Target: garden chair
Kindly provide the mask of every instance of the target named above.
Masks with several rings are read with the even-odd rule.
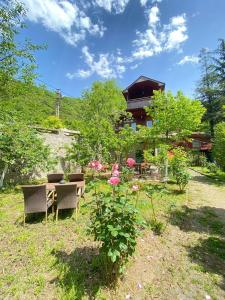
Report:
[[[48,183],[58,183],[63,180],[64,180],[64,174],[62,173],[50,173],[52,174],[47,174]]]
[[[55,185],[57,195],[56,202],[56,207],[57,205],[56,212],[56,222],[58,219],[58,214],[59,210],[66,209],[76,209],[76,220],[79,206],[79,199],[77,193],[77,185],[75,184],[68,183],[66,184],[59,184]]]
[[[46,189],[46,185],[29,185],[25,186],[22,186],[22,189],[24,197],[24,226],[25,224],[26,214],[32,213],[45,212],[46,224],[47,222],[47,212],[48,208],[52,206],[53,202],[53,200],[52,199],[48,199]]]
[[[69,182],[85,181],[84,180],[84,173],[70,173],[72,174],[68,174],[68,178]],[[78,195],[83,197],[84,195],[85,185],[82,187],[78,188]]]
[[[72,174],[68,174],[68,179],[70,182],[83,181],[84,181],[84,173],[70,173]]]

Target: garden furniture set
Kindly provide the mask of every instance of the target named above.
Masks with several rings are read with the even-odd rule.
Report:
[[[59,210],[66,209],[76,209],[76,219],[79,208],[79,198],[84,196],[85,185],[84,174],[82,173],[77,173],[69,174],[68,177],[69,182],[64,182],[64,173],[56,173],[47,175],[48,181],[46,184],[34,185],[23,185],[22,189],[24,197],[24,223],[25,225],[26,215],[32,213],[45,212],[45,218],[47,224],[47,212],[50,207],[52,207],[52,212],[54,212],[54,206],[56,206],[56,222],[58,219],[58,214]]]

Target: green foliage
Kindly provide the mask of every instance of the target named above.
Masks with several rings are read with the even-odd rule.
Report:
[[[167,138],[167,139],[171,138],[173,139],[185,137],[198,127],[201,121],[202,116],[205,110],[200,102],[200,101],[190,99],[187,97],[180,91],[175,96],[170,92],[155,91],[152,99],[154,104],[146,109],[147,114],[153,118],[153,125],[152,130],[158,137],[158,139]]]
[[[47,128],[58,129],[63,128],[64,126],[62,121],[59,117],[55,116],[49,116],[48,118],[44,120],[43,125],[43,127]]]
[[[202,69],[202,74],[196,89],[197,96],[201,101],[206,109],[203,120],[208,122],[210,127],[211,136],[214,137],[214,129],[215,125],[224,120],[225,88],[225,39],[220,39],[216,50],[211,52],[203,48],[200,53],[200,61]]]
[[[173,174],[180,189],[180,191],[184,191],[189,181],[190,177],[189,173],[187,172],[187,168],[189,160],[187,153],[180,148],[177,148],[173,150],[174,155],[172,159],[171,160],[171,169]]]
[[[24,6],[20,2],[14,1],[7,1],[1,3],[0,12],[0,88],[0,96],[4,98],[8,98],[14,94],[18,94],[18,90],[15,88],[14,83],[15,80],[20,80],[27,83],[32,82],[35,76],[33,71],[35,67],[35,60],[33,54],[33,52],[42,48],[44,48],[33,44],[30,41],[26,40],[20,43],[16,42],[16,37],[25,26],[23,22],[24,17],[26,12]]]
[[[146,195],[149,199],[151,203],[152,214],[153,216],[150,221],[149,224],[151,228],[155,234],[160,235],[165,231],[166,227],[166,226],[162,221],[158,220],[157,216],[156,215],[154,202],[153,197],[154,199],[154,194],[156,193],[159,195],[161,195],[166,191],[165,186],[160,186],[146,185],[145,187],[145,191]]]
[[[223,170],[225,170],[225,122],[221,122],[215,126],[215,133],[213,150],[214,156],[217,163],[221,168]]]
[[[50,151],[48,147],[43,144],[43,141],[36,131],[32,129],[21,123],[10,120],[0,124],[0,168],[2,173],[4,169],[7,171],[6,178],[10,178],[11,182],[22,182],[35,172],[42,171],[48,168],[51,163],[50,155]]]
[[[137,145],[137,137],[136,133],[130,126],[126,125],[119,131],[117,136],[118,140],[117,153],[118,153],[117,158],[118,156],[118,160],[120,160],[123,158],[127,159],[131,150],[134,150],[134,146]]]
[[[157,155],[153,155],[153,149],[144,150],[144,158],[146,162],[151,163],[157,166],[161,170],[163,170],[165,165],[165,161],[167,160],[168,156],[168,145],[162,144],[157,146],[159,147]]]
[[[101,241],[102,245],[99,252],[105,257],[109,274],[116,277],[123,271],[123,268],[129,257],[133,254],[135,250],[137,234],[138,234],[137,228],[138,224],[137,217],[137,212],[131,202],[129,194],[117,189],[117,191],[112,192],[98,193],[94,202],[94,207],[91,214],[91,222],[89,230],[93,234],[96,241]]]
[[[190,164],[193,166],[198,166],[205,167],[207,164],[207,160],[206,156],[198,151],[192,151],[190,154]]]
[[[81,158],[81,162],[78,160],[79,163],[83,163],[85,156],[93,160],[97,159],[103,161],[110,162],[114,160],[111,154],[115,152],[118,148],[118,138],[115,129],[120,120],[121,114],[124,114],[126,106],[125,100],[122,95],[121,91],[114,81],[108,81],[104,82],[94,82],[91,88],[83,93],[79,108],[77,110],[77,117],[74,124],[81,133],[81,138],[85,145],[86,146],[79,149],[74,145],[69,152],[74,152],[71,157]],[[83,152],[77,154],[77,150]]]

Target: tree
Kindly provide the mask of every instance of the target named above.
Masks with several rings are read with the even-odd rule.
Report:
[[[71,150],[76,152],[74,157],[82,157],[81,162],[85,163],[85,152],[87,152],[86,156],[93,160],[101,160],[109,162],[113,159],[111,155],[118,148],[118,143],[117,134],[115,130],[120,120],[121,116],[125,112],[126,104],[125,100],[122,95],[120,90],[114,81],[108,81],[104,82],[94,82],[91,88],[83,93],[80,107],[76,110],[77,116],[74,125],[81,134],[81,138],[86,145],[81,149],[75,144]],[[82,154],[77,152],[82,150]]]
[[[213,149],[214,157],[216,161],[216,162],[225,172],[225,122],[221,122],[215,126],[215,133]]]
[[[118,147],[117,152],[120,159],[117,160],[120,161],[123,158],[127,159],[131,151],[134,150],[134,145],[138,144],[137,143],[137,135],[135,131],[128,125],[127,125],[120,129],[117,136],[118,138]]]
[[[152,100],[153,105],[146,107],[146,111],[149,116],[153,119],[153,126],[149,130],[151,134],[150,135],[154,136],[155,142],[159,144],[163,143],[168,145],[173,141],[181,139],[188,136],[192,131],[197,129],[201,121],[202,115],[204,114],[205,110],[200,101],[187,98],[180,90],[175,96],[170,92],[155,91]],[[168,160],[166,160],[165,171],[165,178],[169,177],[168,176]]]
[[[218,71],[216,66],[215,68],[215,61],[214,54],[206,49],[202,49],[200,53],[200,60],[202,72],[201,77],[198,83],[196,90],[197,97],[202,103],[206,109],[205,113],[203,117],[203,121],[209,122],[209,127],[212,138],[214,135],[214,127],[217,123],[221,121],[223,117],[223,112],[221,98],[219,95],[218,84]]]
[[[19,80],[28,83],[32,82],[35,76],[34,72],[35,64],[35,59],[33,55],[33,52],[43,47],[35,45],[26,39],[23,43],[16,42],[16,37],[25,26],[23,22],[26,12],[24,6],[20,2],[16,1],[11,1],[7,0],[2,3],[1,1],[0,14],[0,99],[7,99],[21,92],[18,88],[16,82]],[[24,88],[24,85],[19,87]]]
[[[17,120],[14,122],[5,120],[5,122],[1,123],[0,130],[0,168],[2,171],[0,183],[0,187],[2,187],[5,176],[8,175],[7,177],[14,182],[22,182],[24,178],[28,178],[33,175],[34,172],[42,171],[48,169],[52,162],[50,158],[50,151],[48,147],[44,145],[43,141],[34,129],[28,127],[21,123]]]

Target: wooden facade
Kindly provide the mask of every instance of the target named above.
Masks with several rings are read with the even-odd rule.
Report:
[[[165,83],[155,80],[145,76],[141,76],[130,85],[122,92],[127,102],[127,111],[131,113],[133,118],[130,124],[135,130],[137,125],[145,125],[151,127],[152,121],[150,117],[146,115],[144,107],[151,105],[151,98],[153,95],[154,90],[165,90]]]

